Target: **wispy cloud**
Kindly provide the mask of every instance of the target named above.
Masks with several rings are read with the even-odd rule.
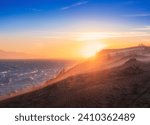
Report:
[[[47,31],[41,35],[38,36],[38,37],[46,39],[56,39],[58,40],[61,39],[59,40],[66,39],[64,40],[69,39],[82,42],[87,41],[91,41],[95,40],[95,41],[97,40],[110,38],[114,38],[129,37],[150,37],[150,30],[140,30],[132,29],[132,30],[124,32],[48,32],[47,34]],[[150,29],[150,25],[149,27],[145,27],[145,28]],[[140,29],[142,29],[141,27]],[[40,32],[39,30],[38,32]],[[43,32],[42,30],[41,32]]]
[[[149,17],[150,15],[150,13],[144,13],[140,14],[132,14],[124,15],[122,16],[129,17]]]
[[[63,10],[67,10],[71,8],[79,6],[84,5],[88,3],[88,1],[80,1],[82,2],[78,2],[71,5],[66,6],[60,9]]]
[[[90,40],[88,41],[94,40],[103,39],[107,38],[105,39],[110,38],[114,38],[129,37],[146,37],[146,36],[150,37],[150,33],[149,32],[141,31],[131,31],[129,32],[100,32],[86,33],[82,33],[78,34],[77,39],[79,41],[86,41]]]
[[[144,26],[146,27],[136,28],[135,29],[135,30],[148,31],[150,31],[150,26]]]
[[[26,10],[36,12],[41,12],[42,10],[41,9],[33,8],[26,8]]]

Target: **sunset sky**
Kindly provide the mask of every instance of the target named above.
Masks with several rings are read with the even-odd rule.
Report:
[[[146,45],[150,45],[150,0],[0,0],[0,50],[11,52],[29,53],[33,55],[36,55],[41,58],[52,58],[71,59],[80,58],[84,56],[89,56],[93,54],[92,50],[98,51],[104,48],[117,48],[138,45],[139,43],[143,43]]]

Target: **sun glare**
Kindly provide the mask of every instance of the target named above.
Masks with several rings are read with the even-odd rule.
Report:
[[[96,53],[103,49],[104,49],[105,45],[99,42],[91,42],[87,44],[82,48],[82,49],[81,53],[83,57],[88,58],[96,55]]]

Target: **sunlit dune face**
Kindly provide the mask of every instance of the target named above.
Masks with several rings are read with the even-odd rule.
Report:
[[[105,48],[105,45],[99,42],[92,42],[88,43],[82,48],[81,53],[83,57],[87,58],[95,56],[97,52],[98,52]]]

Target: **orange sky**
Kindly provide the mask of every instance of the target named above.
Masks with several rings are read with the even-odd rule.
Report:
[[[74,59],[87,57],[93,54],[93,52],[98,51],[105,48],[121,48],[138,45],[139,43],[143,43],[146,45],[150,45],[149,38],[150,37],[142,36],[141,37],[133,36],[126,37],[120,36],[114,36],[117,34],[108,33],[107,35],[103,33],[97,33],[93,32],[95,33],[88,33],[64,34],[64,36],[57,36],[53,37],[49,36],[45,36],[41,37],[37,36],[14,36],[16,35],[9,37],[1,37],[0,40],[2,41],[0,44],[0,48],[1,50],[17,52],[29,53],[33,55],[37,55],[37,57],[42,58],[46,58],[65,59]]]

